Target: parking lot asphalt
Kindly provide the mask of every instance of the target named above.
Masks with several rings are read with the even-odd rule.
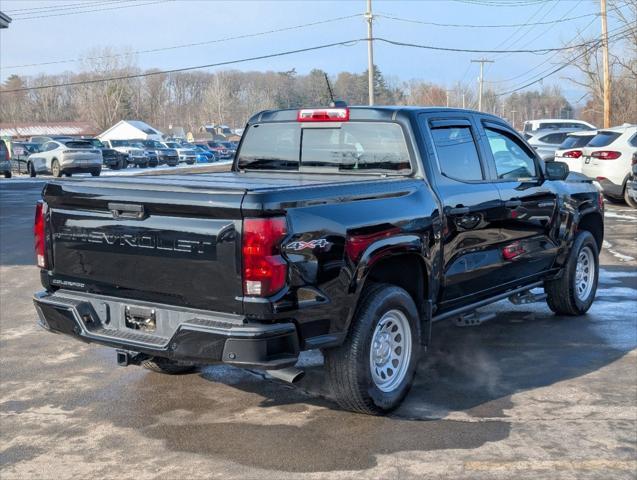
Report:
[[[399,479],[420,478],[477,479],[635,479],[637,473],[637,211],[621,205],[607,205],[606,240],[601,257],[601,279],[596,301],[587,316],[577,318],[555,317],[544,303],[515,306],[504,300],[483,310],[496,313],[496,318],[478,327],[457,327],[451,321],[434,325],[433,345],[420,362],[415,386],[400,409],[384,419],[339,411],[329,397],[318,352],[310,352],[301,359],[308,373],[298,386],[288,386],[253,372],[222,366],[209,366],[192,375],[168,377],[136,367],[118,368],[114,351],[48,333],[36,326],[31,294],[40,288],[37,268],[33,266],[32,237],[33,208],[43,184],[0,182],[0,479],[108,478],[119,479],[247,479],[350,478]]]

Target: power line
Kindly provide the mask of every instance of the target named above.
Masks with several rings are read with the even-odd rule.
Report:
[[[571,65],[590,52],[601,46],[602,42],[601,40],[596,40],[593,45],[591,45],[582,52],[570,60],[546,74],[536,79],[525,84],[505,92],[499,93],[494,96],[499,97],[517,92],[537,83],[538,83]],[[633,30],[633,29],[629,27],[614,35],[613,34],[614,40],[625,35]]]
[[[108,1],[98,0],[100,1],[95,1],[71,4],[53,5],[49,5],[41,7],[35,7],[31,9],[22,9],[9,11],[5,11],[5,13],[10,14],[13,18],[17,18],[21,16],[27,16],[35,14],[48,13],[72,9],[93,8],[103,6],[107,4],[132,2],[137,0],[106,0]]]
[[[102,3],[102,0],[88,0],[90,1],[85,1],[77,3],[71,4],[64,4],[52,6],[53,5],[47,5],[39,7],[33,7],[17,9],[9,10],[5,10],[5,13],[10,14],[17,14],[17,12],[46,10],[56,8],[71,6],[80,6],[89,4],[93,4],[93,5]]]
[[[502,50],[469,49],[446,47],[435,46],[396,41],[391,40],[379,37],[375,37],[373,40],[394,45],[440,51],[471,53],[489,53],[494,54],[517,53],[526,53],[545,54],[553,52],[569,50],[580,47],[584,47],[596,42],[596,40],[586,42],[581,44],[563,47],[544,48],[534,49],[524,49]]]
[[[113,6],[105,8],[85,10],[73,11],[62,13],[57,13],[44,15],[40,15],[17,18],[16,20],[20,21],[38,19],[45,18],[65,16],[87,13],[99,12],[112,10],[116,10],[135,7],[144,6],[161,3],[172,2],[176,0],[156,0],[150,2],[129,4],[127,5],[121,5]]]
[[[560,54],[560,52],[557,52],[552,55],[540,63],[536,65],[532,68],[522,73],[510,78],[499,80],[487,81],[487,83],[492,84],[506,83],[523,77],[536,70],[542,66],[548,63]],[[581,33],[590,27],[597,19],[596,17],[583,28],[582,32],[580,32],[567,43],[568,44],[572,43],[577,38],[581,35]]]
[[[78,81],[30,87],[8,90],[0,90],[0,94],[13,93],[61,87],[75,86],[121,80],[153,76],[163,74],[175,73],[228,65],[277,57],[284,56],[329,48],[337,46],[350,46],[362,41],[368,41],[365,38],[338,42],[299,49],[251,57],[240,59],[202,65],[179,68],[160,71],[150,71],[142,73]]]
[[[7,66],[3,67],[4,70],[66,63],[70,63],[89,60],[93,60],[122,57],[148,53],[153,53],[178,49],[201,46],[224,42],[234,40],[250,38],[293,30],[354,18],[362,16],[359,14],[350,15],[332,18],[308,23],[253,33],[233,36],[199,42],[147,49],[118,54],[69,59],[46,62]]]
[[[594,16],[598,18],[600,14],[596,12],[567,18],[542,22],[514,24],[493,24],[489,25],[463,24],[454,24],[431,22],[403,18],[388,14],[375,14],[375,16],[397,21],[409,23],[440,27],[459,28],[513,28],[531,26],[557,24]]]
[[[612,35],[608,39],[614,41],[623,39],[632,29],[629,27],[618,27],[612,31]],[[557,52],[547,59],[543,63],[538,65],[532,69],[522,74],[507,80],[510,81],[516,78],[522,77],[544,64],[549,62],[561,52]],[[531,78],[541,76],[550,71],[554,67],[552,66],[530,77]],[[505,81],[494,81],[488,83],[501,83]],[[600,44],[600,40],[595,40],[595,44]],[[593,45],[593,47],[597,47],[600,45]],[[574,38],[570,41],[572,41],[576,38]],[[526,82],[527,80],[522,81]]]

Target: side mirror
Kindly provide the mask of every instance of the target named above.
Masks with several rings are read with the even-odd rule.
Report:
[[[551,161],[545,163],[546,178],[549,180],[564,180],[568,177],[569,173],[569,169],[568,165],[564,162],[558,161]]]

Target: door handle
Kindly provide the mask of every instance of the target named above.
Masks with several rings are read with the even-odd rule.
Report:
[[[448,210],[449,215],[463,215],[467,214],[470,211],[469,207],[455,207]]]
[[[513,208],[518,207],[522,205],[522,201],[520,200],[507,200],[509,201],[505,201],[505,207],[509,208]]]

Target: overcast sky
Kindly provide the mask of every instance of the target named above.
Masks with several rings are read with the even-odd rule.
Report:
[[[167,1],[137,0],[137,4],[126,0],[0,0],[0,10],[15,18],[9,28],[0,31],[0,78],[4,80],[13,73],[28,75],[78,70],[78,62],[14,68],[19,65],[76,59],[99,47],[110,46],[119,51],[137,51],[201,42],[260,32],[363,13],[366,7],[366,0],[324,1],[230,1],[184,0]],[[586,36],[598,34],[601,25],[598,17],[588,16],[564,23],[510,28],[468,28],[440,27],[376,17],[374,36],[400,41],[446,47],[476,49],[519,49],[560,47],[581,32]],[[366,37],[366,26],[363,16],[308,27],[218,43],[136,55],[137,64],[143,68],[170,69],[232,60]],[[512,5],[476,5],[475,0],[421,1],[389,1],[373,0],[374,13],[427,22],[454,24],[520,24],[551,21],[599,12],[598,0],[511,0]],[[401,80],[422,79],[451,87],[456,81],[475,82],[478,75],[478,65],[469,61],[482,54],[438,52],[376,43],[375,62],[386,76]],[[367,68],[366,43],[360,42],[354,45],[243,63],[221,69],[286,71],[295,68],[301,74],[318,67],[334,75],[342,70],[361,72]],[[536,77],[560,60],[559,56],[543,64],[552,55],[520,54],[486,54],[497,62],[486,69],[486,80],[499,81],[516,77],[512,81],[493,84],[501,91],[517,87]],[[571,101],[577,101],[585,92],[563,80],[566,70],[548,79],[544,83],[560,83]],[[76,14],[83,9],[102,10]],[[503,0],[489,0],[490,4],[501,4]],[[609,30],[615,25],[611,18]]]

